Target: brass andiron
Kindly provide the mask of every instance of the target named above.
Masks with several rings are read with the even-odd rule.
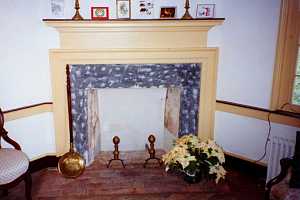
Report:
[[[149,158],[145,160],[144,167],[145,168],[148,162],[148,161],[153,159],[158,161],[158,162],[161,167],[162,161],[161,163],[161,159],[157,158],[155,155],[155,150],[154,146],[155,140],[156,140],[154,135],[151,134],[148,138],[148,140],[150,144],[150,149],[148,145],[146,146],[148,150],[148,152],[150,155],[150,157]]]
[[[114,157],[113,159],[109,160],[109,162],[107,166],[107,168],[109,168],[112,161],[121,161],[121,162],[123,166],[124,169],[125,167],[125,166],[123,162],[123,160],[119,159],[119,155],[120,153],[118,147],[119,141],[120,143],[120,138],[118,136],[114,136],[113,139],[114,147],[115,149],[113,153]]]
[[[79,11],[80,7],[79,4],[79,0],[76,0],[75,2],[75,6],[76,12],[72,19],[73,20],[83,20],[83,18],[80,14]]]
[[[190,6],[189,5],[189,0],[186,0],[185,3],[185,13],[182,17],[181,19],[193,19],[190,14],[188,10],[189,10]]]

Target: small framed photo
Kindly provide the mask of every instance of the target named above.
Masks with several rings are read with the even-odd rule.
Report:
[[[65,4],[65,0],[51,0],[50,3],[51,7],[50,14],[50,18],[53,18],[60,19],[64,18]]]
[[[176,18],[176,7],[161,7],[160,12],[160,18],[170,18],[168,19],[172,18]]]
[[[131,15],[130,12],[131,14],[131,9],[130,0],[116,0],[117,17],[117,19],[130,19]]]
[[[107,7],[91,7],[91,19],[94,20],[105,20],[109,19],[109,8]]]
[[[197,18],[213,18],[215,15],[215,4],[197,4],[196,15]]]
[[[137,1],[132,1],[131,3],[132,9],[131,18],[140,19],[153,19],[154,17],[154,0],[139,0]]]

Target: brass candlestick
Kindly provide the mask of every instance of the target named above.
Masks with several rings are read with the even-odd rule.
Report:
[[[75,2],[75,6],[76,12],[72,19],[73,20],[83,20],[83,18],[80,14],[79,11],[80,7],[79,4],[79,0],[76,0]]]
[[[109,160],[109,162],[107,166],[107,168],[109,168],[112,161],[121,161],[121,162],[123,166],[124,169],[125,167],[125,166],[123,162],[123,160],[119,159],[119,155],[120,153],[118,147],[119,141],[120,143],[120,138],[118,136],[114,136],[113,139],[114,147],[115,149],[113,153],[114,157],[113,159]]]
[[[155,151],[156,153],[154,146],[155,140],[156,140],[154,135],[151,134],[148,138],[148,140],[150,144],[150,149],[148,145],[147,146],[148,152],[150,155],[150,157],[149,158],[145,160],[144,167],[145,168],[149,160],[153,160],[151,159],[157,160],[160,165],[162,164],[161,159],[160,159],[155,156]]]
[[[185,13],[182,17],[181,19],[193,19],[190,14],[188,10],[189,10],[190,6],[189,5],[189,0],[186,0],[185,3]]]

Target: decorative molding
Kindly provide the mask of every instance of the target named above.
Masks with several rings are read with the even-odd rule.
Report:
[[[54,153],[47,153],[36,156],[30,159],[30,162],[41,159],[41,158],[51,156],[56,156],[56,153],[52,152]]]
[[[225,153],[225,168],[228,170],[236,170],[240,172],[245,172],[243,173],[251,174],[254,176],[259,177],[261,178],[263,182],[262,184],[265,184],[265,181],[264,181],[267,175],[267,166],[252,162],[251,160],[245,159],[239,156],[237,157],[233,154],[231,154]]]
[[[3,111],[5,119],[5,121],[10,121],[18,119],[35,115],[47,112],[52,112],[52,102],[45,102],[43,103],[42,103],[26,106],[14,109]]]
[[[257,161],[244,157],[246,156],[241,156],[241,155],[230,152],[226,152],[225,150],[224,154],[228,156],[236,158],[240,160],[246,161],[253,164],[262,166],[267,167],[267,163],[262,162],[258,161],[260,162],[255,162]]]
[[[133,19],[127,20],[113,19],[102,21],[98,21],[87,19],[78,21],[74,21],[70,19],[42,19],[46,24],[52,27],[62,30],[66,28],[70,31],[70,28],[84,28],[86,31],[86,28],[101,28],[105,27],[110,28],[116,28],[113,30],[118,30],[118,28],[137,28],[140,30],[141,27],[146,27],[151,29],[151,27],[169,28],[172,27],[181,27],[185,29],[189,27],[198,28],[202,27],[206,27],[207,30],[217,25],[221,25],[224,22],[225,18],[204,18],[202,19],[193,19],[189,20],[173,19]]]
[[[40,170],[52,167],[56,167],[58,166],[58,162],[60,157],[52,156],[45,156],[38,159],[31,161],[30,160],[29,169],[30,173],[37,172],[35,171],[40,171]]]
[[[288,125],[296,127],[300,127],[300,120],[299,118],[286,115],[283,114],[285,113],[278,113],[278,111],[273,111],[265,109],[253,107],[224,101],[217,101],[216,106],[216,111],[219,111],[231,113],[239,115],[258,119],[266,121],[268,121],[268,116],[270,112],[270,121],[276,123]]]

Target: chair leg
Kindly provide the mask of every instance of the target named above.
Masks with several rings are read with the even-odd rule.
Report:
[[[4,196],[8,196],[8,189],[3,189],[2,192],[3,197]]]
[[[29,171],[28,170],[25,176],[25,192],[26,198],[27,200],[31,200],[32,199],[31,194],[32,180],[31,175]]]

